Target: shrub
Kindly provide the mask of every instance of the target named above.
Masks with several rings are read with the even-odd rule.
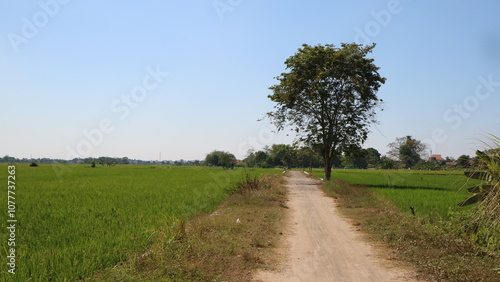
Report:
[[[258,176],[251,176],[251,175],[247,173],[243,178],[232,186],[231,186],[227,188],[227,192],[230,194],[236,193],[240,193],[243,194],[248,192],[262,189],[265,185],[261,185],[261,182]]]
[[[465,213],[466,220],[463,227],[467,235],[474,241],[480,244],[495,253],[500,253],[500,242],[498,238],[500,237],[500,138],[490,134],[491,143],[488,150],[476,152],[478,163],[476,171],[466,171],[465,174],[470,178],[478,179],[482,181],[479,185],[473,186],[467,190],[474,194],[460,203],[459,206],[464,206],[476,204],[473,209]]]

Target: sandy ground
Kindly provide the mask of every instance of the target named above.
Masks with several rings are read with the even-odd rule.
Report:
[[[380,251],[376,254],[373,248],[361,239],[361,235],[348,221],[339,215],[335,206],[334,199],[324,196],[317,185],[317,181],[307,177],[302,171],[290,171],[287,185],[290,190],[290,198],[288,204],[291,210],[288,234],[285,240],[283,250],[284,261],[281,270],[274,272],[259,272],[255,277],[257,281],[307,281],[311,282],[326,281],[412,281],[410,272],[391,266],[389,262],[380,257]]]

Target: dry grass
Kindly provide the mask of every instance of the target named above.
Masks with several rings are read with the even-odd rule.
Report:
[[[274,248],[277,244],[284,224],[287,191],[282,178],[278,176],[268,176],[262,179],[246,178],[239,183],[238,189],[233,189],[233,193],[213,214],[203,214],[186,221],[179,219],[170,220],[169,224],[153,232],[155,242],[150,250],[137,254],[126,263],[101,272],[89,280],[148,281],[250,281],[255,270],[273,268],[277,263],[274,259]]]

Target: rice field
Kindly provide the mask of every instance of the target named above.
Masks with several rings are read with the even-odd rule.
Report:
[[[89,277],[98,270],[114,266],[142,252],[150,246],[155,239],[155,229],[171,222],[174,217],[189,217],[199,213],[212,211],[221,201],[227,197],[226,188],[242,178],[247,171],[250,175],[279,174],[281,170],[265,169],[247,169],[223,170],[222,168],[130,165],[92,168],[88,165],[41,165],[37,167],[30,167],[25,164],[16,164],[16,216],[18,220],[16,234],[16,275],[7,275],[7,267],[1,267],[0,276],[13,278],[17,281],[72,281]],[[1,213],[2,227],[1,239],[3,243],[2,254],[4,260],[8,253],[7,240],[8,235],[5,225],[7,221],[7,204],[5,204],[5,212]],[[0,164],[0,176],[7,181],[7,165]],[[7,203],[7,184],[2,188],[1,203]]]
[[[439,220],[448,218],[449,212],[460,209],[457,204],[466,198],[471,195],[466,189],[474,185],[480,183],[476,180],[470,179],[464,176],[463,172],[459,171],[427,171],[405,170],[362,170],[336,169],[332,171],[332,179],[342,179],[354,184],[359,184],[367,186],[378,192],[378,194],[393,201],[401,210],[407,213],[411,213],[410,206],[414,207],[416,215],[425,218],[432,220]],[[315,169],[314,174],[323,178],[323,171]]]

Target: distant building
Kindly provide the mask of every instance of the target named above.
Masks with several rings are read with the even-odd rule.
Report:
[[[440,165],[445,165],[456,166],[457,164],[457,162],[453,161],[447,161],[448,157],[447,159],[443,159],[441,154],[435,154],[430,157],[429,156],[428,162],[442,164]]]
[[[430,158],[429,156],[428,162],[442,162],[445,160],[441,157],[443,156],[439,154],[436,154],[432,155]]]

